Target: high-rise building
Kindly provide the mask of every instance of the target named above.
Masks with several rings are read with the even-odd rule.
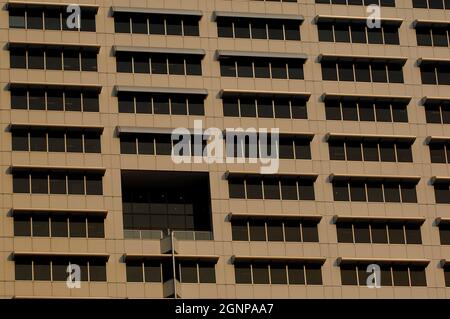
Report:
[[[82,1],[77,7],[67,2],[1,1],[0,22],[0,110],[1,134],[0,297],[211,298],[450,298],[450,182],[450,0],[128,0]],[[194,129],[198,126],[242,143],[223,151],[225,156],[242,149],[242,162],[209,162],[201,150],[215,135]],[[179,127],[191,134],[183,151],[185,162],[179,164],[172,156],[172,131]],[[262,172],[265,149],[279,153],[279,167],[273,172]],[[245,130],[229,137],[226,128]],[[262,130],[279,129],[268,139]],[[259,148],[252,154],[253,136]],[[382,288],[369,289],[373,281]],[[259,134],[248,133],[253,127]]]

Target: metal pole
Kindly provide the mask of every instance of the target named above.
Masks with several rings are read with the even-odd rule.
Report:
[[[174,299],[177,299],[177,294],[176,275],[176,267],[175,262],[174,243],[174,231],[172,231],[168,230],[170,231],[171,239],[171,247],[172,261],[173,277],[174,295]]]

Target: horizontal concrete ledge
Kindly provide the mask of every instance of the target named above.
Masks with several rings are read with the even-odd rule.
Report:
[[[301,24],[304,20],[304,17],[302,15],[282,14],[268,14],[262,13],[240,12],[218,11],[214,11],[212,17],[215,22],[219,17],[236,18],[246,18],[265,19],[284,20],[288,20],[299,21]]]
[[[205,50],[201,49],[197,49],[175,48],[160,48],[148,47],[126,46],[113,46],[113,53],[115,54],[118,52],[138,52],[143,53],[166,54],[175,54],[198,55],[204,55],[206,54]]]
[[[292,59],[307,60],[308,57],[307,54],[301,53],[290,53],[270,52],[266,52],[244,51],[221,50],[220,50],[216,50],[216,59],[220,59],[228,57],[243,57],[266,58],[271,58]]]
[[[402,217],[380,216],[365,216],[335,215],[332,220],[334,224],[341,222],[353,222],[364,221],[369,222],[371,221],[378,222],[382,221],[387,222],[403,222],[409,224],[417,224],[421,225],[425,222],[425,218],[417,217]]]
[[[450,142],[450,136],[444,137],[446,136],[428,136],[425,141],[426,144],[428,145],[432,144],[441,143]]]
[[[72,4],[72,3],[50,2],[45,2],[41,1],[33,3],[34,2],[16,1],[10,1],[6,3],[6,9],[15,8],[20,8],[33,7],[31,8],[40,7],[66,7]],[[97,12],[98,10],[99,5],[93,4],[78,4],[82,9],[87,10],[91,10]]]
[[[427,266],[431,261],[427,259],[405,259],[401,258],[397,259],[393,258],[354,258],[338,257],[336,260],[336,265],[338,266],[346,264],[352,264],[350,265],[359,264],[365,264],[370,263],[386,265],[402,265]]]
[[[431,176],[430,182],[432,185],[437,184],[450,184],[450,177],[442,176],[433,176],[432,178]]]
[[[75,125],[59,124],[37,123],[11,123],[9,126],[9,130],[20,130],[37,128],[42,129],[55,130],[76,131],[91,132],[95,132],[102,133],[104,129],[103,127],[84,125]]]
[[[232,264],[239,262],[259,262],[263,261],[272,262],[272,261],[277,262],[289,262],[294,263],[309,264],[322,265],[326,262],[326,258],[320,257],[299,257],[277,256],[239,256],[233,255],[230,259]]]
[[[198,10],[194,10],[172,9],[166,9],[146,8],[128,7],[124,7],[112,6],[111,11],[113,14],[118,13],[136,13],[149,14],[172,15],[197,16],[200,17],[203,15],[202,11]]]
[[[311,180],[315,181],[317,179],[318,175],[319,174],[303,173],[282,173],[270,174],[270,175],[255,173],[240,171],[233,171],[235,172],[226,171],[224,176],[227,179],[231,177],[279,177],[296,178],[306,180]]]
[[[340,62],[340,61],[345,62],[380,62],[394,64],[398,64],[403,66],[407,62],[407,57],[383,56],[379,56],[351,55],[347,55],[325,54],[319,54],[318,59],[318,63],[330,61],[333,62],[333,61]]]
[[[169,253],[167,254],[124,254],[123,256],[123,260],[125,261],[136,260],[155,260],[166,259],[174,257],[177,259],[187,260],[192,261],[206,261],[217,262],[220,256],[216,255],[195,255],[175,254],[173,255]]]
[[[35,89],[53,89],[58,88],[70,90],[75,89],[87,91],[94,91],[100,93],[103,87],[99,85],[79,84],[70,84],[59,82],[61,83],[48,83],[26,82],[13,82],[6,85],[7,90],[18,88],[19,89],[26,89],[30,88]]]
[[[450,96],[446,97],[427,96],[426,96],[421,99],[421,104],[425,106],[428,105],[443,105],[450,106]]]
[[[318,223],[322,218],[322,216],[312,215],[305,215],[283,214],[278,215],[256,214],[233,213],[232,213],[228,213],[228,220],[278,220],[301,220],[314,221]]]
[[[84,209],[70,209],[64,208],[60,209],[54,208],[16,208],[11,208],[12,215],[35,214],[57,214],[80,215],[93,215],[106,217],[108,210]]]
[[[222,97],[233,96],[231,97],[240,96],[250,96],[273,97],[301,97],[308,101],[312,93],[308,92],[283,91],[256,90],[241,90],[227,89],[223,89],[219,92],[219,96]]]
[[[326,141],[333,141],[337,140],[342,141],[384,141],[403,142],[411,144],[416,140],[416,136],[400,135],[394,135],[372,134],[360,134],[338,133],[327,133],[325,136]]]
[[[97,253],[84,253],[62,252],[22,252],[20,251],[16,252],[16,251],[12,253],[12,255],[13,259],[21,257],[35,257],[39,256],[52,257],[50,256],[59,257],[69,257],[96,258],[101,259],[108,260],[110,255],[109,254]]]
[[[353,175],[341,174],[330,174],[329,178],[330,182],[337,181],[371,181],[404,182],[409,182],[417,184],[421,178],[420,176],[408,176],[386,175],[369,175],[357,174]]]
[[[408,103],[412,100],[412,96],[403,96],[381,95],[377,95],[355,94],[333,93],[323,93],[321,97],[322,101],[330,100],[334,100],[341,101],[339,100],[352,101],[367,101],[394,102]]]
[[[209,92],[205,89],[193,89],[187,88],[157,87],[152,87],[132,86],[115,86],[114,89],[117,92],[128,92],[151,93],[156,93],[179,94],[202,95],[206,96]]]
[[[412,25],[414,28],[427,27],[446,28],[450,26],[450,21],[442,20],[429,20],[417,19],[413,21]]]
[[[437,65],[450,66],[450,59],[432,58],[419,58],[417,61],[417,66],[428,65]]]
[[[348,16],[326,15],[317,15],[314,19],[315,24],[316,23],[322,23],[320,22],[326,23],[341,22],[346,22],[350,23],[351,22],[366,23],[368,19],[371,20],[371,19],[367,17],[353,16]],[[404,19],[394,18],[381,18],[380,20],[382,25],[387,25],[398,26],[398,27],[402,24],[403,20]]]
[[[44,166],[22,165],[14,165],[10,167],[11,172],[30,172],[34,171],[39,172],[77,172],[94,173],[103,174],[106,172],[106,168],[98,167],[91,167],[69,166]]]
[[[53,49],[57,49],[55,48],[61,49],[68,48],[77,49],[81,51],[87,51],[94,52],[98,53],[101,47],[97,45],[86,44],[64,43],[44,43],[38,42],[40,43],[30,42],[7,42],[7,49],[16,48],[36,48],[47,49],[45,48]]]

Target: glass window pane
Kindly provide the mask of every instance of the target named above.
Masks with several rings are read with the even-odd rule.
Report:
[[[235,37],[238,38],[250,38],[250,30],[249,23],[247,19],[236,19],[234,22],[234,27]]]
[[[24,29],[25,27],[25,9],[23,8],[8,8],[9,14],[9,27],[12,28],[20,28]]]
[[[387,76],[386,65],[384,64],[378,63],[374,63],[371,65],[372,77],[372,81],[374,82],[378,82],[387,83]]]
[[[68,111],[81,111],[81,93],[76,91],[66,91],[65,94],[65,110]]]
[[[325,101],[325,105],[326,117],[327,120],[341,120],[341,114],[340,103],[336,101],[331,101],[327,100],[329,101]]]
[[[351,182],[350,185],[350,189],[351,201],[366,201],[366,195],[365,184],[361,182]]]
[[[268,221],[267,224],[267,231],[268,241],[284,241],[283,234],[283,230],[281,221]]]
[[[371,80],[369,64],[365,63],[355,63],[355,73],[356,81],[361,82],[370,82]]]
[[[24,260],[18,259],[20,260],[15,260],[15,280],[32,280],[32,264],[31,260]]]
[[[65,139],[64,132],[59,131],[61,132],[56,131],[54,132],[50,131],[49,133],[48,131],[48,151],[51,152],[65,152]]]
[[[68,177],[68,193],[71,194],[78,194],[83,195],[85,194],[84,189],[84,177],[83,175],[75,174],[70,174]]]
[[[352,243],[354,242],[352,224],[343,222],[338,222],[336,225],[337,235],[337,239],[339,243]]]
[[[304,285],[305,283],[305,279],[304,266],[300,264],[296,265],[292,264],[288,266],[288,270],[289,284],[292,285]]]
[[[48,90],[47,93],[47,110],[55,110],[62,111],[64,108],[63,95],[63,91],[57,90]]]
[[[106,281],[106,266],[105,262],[93,260],[89,262],[89,276],[90,281]]]
[[[371,202],[383,202],[383,194],[382,185],[381,183],[373,182],[369,182],[367,183],[368,201]]]
[[[267,265],[265,264],[259,264],[255,263],[254,265],[253,263],[253,283],[256,284],[269,284],[269,270]]]
[[[28,68],[31,69],[44,69],[44,51],[41,49],[31,49],[31,47],[28,51]]]
[[[66,133],[66,138],[67,152],[83,152],[83,143],[82,136],[81,132],[70,132]]]
[[[86,217],[82,216],[70,216],[69,221],[70,237],[86,237]]]
[[[51,236],[54,237],[68,237],[68,225],[67,216],[58,216],[54,215],[56,216],[51,216]]]
[[[285,179],[281,181],[281,187],[282,199],[285,200],[296,200],[298,199],[297,192],[297,187],[296,180],[294,179]]]
[[[43,12],[39,9],[33,9],[29,8],[28,10],[27,8],[27,28],[30,29],[43,29]]]
[[[347,101],[343,101],[342,104],[342,110],[343,120],[352,121],[358,121],[358,117],[357,106],[355,102]]]
[[[145,261],[144,266],[145,282],[161,282],[162,278],[161,271],[161,263],[156,261],[154,262],[149,262]]]
[[[401,190],[402,202],[405,203],[417,203],[416,185],[411,183],[405,183],[401,184]]]
[[[240,221],[232,221],[232,240],[235,241],[248,241],[249,239],[247,223],[247,221],[242,221],[238,220]]]
[[[317,223],[313,222],[304,221],[303,223],[302,221],[302,232],[303,242],[319,242],[319,238],[318,231]]]
[[[132,22],[132,33],[137,34],[148,34],[147,25],[147,19],[145,15],[138,14],[134,14],[131,18]]]
[[[65,50],[63,52],[64,70],[80,71],[80,62],[79,51],[71,50]]]
[[[126,265],[126,281],[129,282],[143,282],[143,273],[142,262],[127,262]]]
[[[348,24],[342,24],[338,23],[334,25],[335,42],[345,42],[349,43],[350,41],[350,35],[349,28]]]
[[[308,285],[322,285],[322,279],[321,266],[319,265],[308,265],[305,267],[306,275],[306,281]]]
[[[21,48],[11,48],[10,51],[10,67],[13,68],[20,68],[24,69],[27,67],[26,56],[26,50]]]
[[[102,176],[98,175],[87,175],[86,178],[86,194],[89,195],[102,195],[103,193],[102,180]]]
[[[165,33],[165,26],[164,17],[159,15],[151,15],[149,19],[149,26],[150,34],[155,34],[164,35]]]
[[[266,237],[265,222],[261,221],[251,221],[253,222],[249,223],[250,239],[252,241],[266,241]]]
[[[397,266],[393,267],[393,278],[394,286],[409,286],[409,282],[408,267],[406,266]]]
[[[65,194],[67,193],[66,188],[67,188],[66,183],[66,175],[63,173],[51,173],[50,176],[50,194]]]
[[[272,78],[277,79],[287,79],[287,70],[285,60],[280,61],[278,60],[274,60],[271,62],[271,66]]]
[[[31,236],[31,221],[30,216],[22,215],[15,215],[14,218],[14,236]]]
[[[318,30],[318,33],[319,41],[330,42],[334,42],[332,24],[319,23],[317,26]]]
[[[49,218],[48,216],[44,216],[34,215],[36,216],[32,216],[32,228],[33,236],[36,237],[48,237],[49,235]]]
[[[391,111],[390,106],[387,104],[381,103],[377,103],[376,105],[375,103],[376,117],[378,122],[392,122]]]
[[[31,178],[31,192],[37,194],[48,194],[48,175],[44,173],[32,173]]]
[[[348,183],[346,182],[333,182],[333,190],[334,200],[337,201],[349,201],[349,196]]]
[[[16,193],[30,193],[30,189],[29,174],[27,173],[14,173],[13,176],[13,192]]]
[[[370,237],[369,224],[365,223],[355,223],[354,225],[354,229],[355,243],[370,243]]]
[[[395,150],[395,144],[390,142],[384,142],[380,143],[380,155],[381,161],[388,162],[394,162],[396,161]]]
[[[344,285],[358,285],[356,269],[356,267],[352,265],[342,265],[340,266],[341,280],[341,284]]]
[[[406,242],[408,244],[422,244],[421,232],[421,228],[419,224],[407,224],[406,226],[405,224]]]
[[[360,142],[347,142],[346,144],[346,148],[347,160],[352,161],[362,161],[362,157],[361,144]]]
[[[290,242],[301,242],[300,223],[295,221],[285,221],[284,224],[285,237],[285,241]]]
[[[235,280],[236,284],[251,284],[252,282],[252,278],[250,264],[245,264],[237,263],[234,265],[235,271]]]
[[[216,282],[215,273],[215,264],[211,263],[200,263],[198,264],[199,268],[199,283],[214,283]]]
[[[274,263],[270,265],[270,270],[271,284],[287,284],[287,277],[286,266],[287,265],[283,264]]]
[[[388,243],[387,233],[387,229],[385,224],[383,223],[379,223],[375,222],[371,225],[372,243],[384,244]]]
[[[351,25],[351,33],[352,43],[367,43],[366,35],[365,30],[365,25],[363,24],[356,23]]]
[[[39,259],[34,261],[33,270],[34,268],[34,280],[45,281],[50,281],[51,279],[50,266],[50,260],[44,259]]]
[[[388,225],[389,243],[392,244],[405,244],[405,239],[403,227],[403,224],[399,224],[393,223]]]
[[[392,105],[392,117],[394,122],[400,122],[407,123],[408,121],[407,107],[398,107],[394,105]]]
[[[197,283],[198,281],[197,268],[197,264],[193,262],[184,262],[180,264],[181,282],[184,283]]]
[[[400,196],[399,185],[395,183],[385,183],[384,186],[384,191],[385,201],[388,202],[400,202]]]
[[[194,17],[183,17],[183,31],[185,36],[199,36],[199,23],[198,18]]]

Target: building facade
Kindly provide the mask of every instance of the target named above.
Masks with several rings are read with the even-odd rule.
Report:
[[[0,79],[1,165],[0,296],[8,298],[57,297],[160,298],[447,298],[450,294],[450,198],[450,50],[450,0],[270,0],[84,1],[70,8],[67,2],[3,1],[0,13]],[[171,156],[171,131],[177,127],[192,130],[199,122],[203,128],[280,129],[275,145],[280,157],[278,171],[262,175],[260,162],[206,163],[195,146],[205,146],[195,130],[185,157],[195,159],[190,163],[175,163]],[[381,288],[367,288],[368,265],[378,265]],[[80,287],[67,284],[68,264],[80,271]],[[367,22],[370,12],[371,4],[381,9],[380,20]],[[258,134],[258,151],[269,147]],[[248,141],[241,145],[248,160]],[[80,26],[72,14],[81,12]]]

